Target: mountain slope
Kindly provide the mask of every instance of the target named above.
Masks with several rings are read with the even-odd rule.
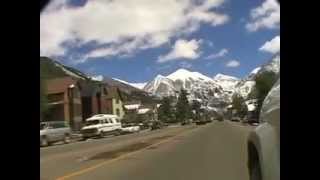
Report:
[[[255,85],[255,78],[261,74],[267,72],[274,72],[275,74],[279,74],[280,72],[280,53],[279,53],[277,54],[276,54],[266,63],[260,67],[255,68],[249,75],[240,81],[239,82],[235,87],[235,91],[244,98],[246,99],[250,93],[253,89]]]
[[[233,92],[235,91],[235,87],[238,82],[241,80],[235,77],[222,74],[219,73],[213,77],[213,81],[214,80],[216,84],[220,85],[224,91]]]

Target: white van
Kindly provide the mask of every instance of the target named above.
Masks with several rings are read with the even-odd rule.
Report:
[[[121,133],[121,122],[118,116],[110,114],[98,114],[86,119],[86,123],[84,127],[81,130],[81,132],[83,140],[84,140],[90,137],[104,137],[105,135],[109,135],[111,134],[116,135],[120,135]]]

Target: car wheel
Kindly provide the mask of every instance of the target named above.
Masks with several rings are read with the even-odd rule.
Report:
[[[122,135],[121,134],[121,130],[116,130],[115,135],[116,136]]]
[[[105,136],[105,132],[104,131],[100,131],[99,137],[102,138],[106,137]]]
[[[67,134],[64,136],[64,140],[63,140],[65,144],[66,144],[70,143],[71,139],[69,134]]]
[[[46,137],[42,137],[41,140],[41,145],[42,147],[49,146],[49,143]]]
[[[255,164],[254,167],[253,166],[250,172],[250,180],[259,180],[263,179],[261,177],[261,173],[259,164]]]

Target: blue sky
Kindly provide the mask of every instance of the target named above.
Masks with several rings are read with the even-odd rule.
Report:
[[[172,6],[161,3],[150,4],[150,1],[142,0],[132,0],[107,1],[97,0],[87,1],[83,0],[79,1],[74,0],[68,1],[63,0],[52,3],[40,17],[40,55],[49,56],[65,64],[79,69],[91,75],[101,75],[118,78],[130,82],[145,82],[150,80],[158,74],[167,75],[182,67],[193,71],[197,71],[211,77],[218,73],[227,74],[241,78],[245,76],[255,68],[267,62],[276,52],[280,51],[280,38],[279,34],[280,8],[276,5],[274,0],[199,0],[195,1],[185,0],[180,4],[171,0],[163,0],[172,3]],[[109,8],[116,9],[106,13]],[[155,8],[155,12],[148,9]]]

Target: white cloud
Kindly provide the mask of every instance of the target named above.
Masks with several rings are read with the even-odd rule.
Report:
[[[232,68],[240,66],[240,62],[236,60],[231,60],[226,63],[226,67],[231,67]]]
[[[275,37],[271,40],[264,43],[259,49],[261,51],[270,53],[274,54],[280,51],[280,36],[277,36]]]
[[[229,51],[227,50],[229,49],[224,49],[226,48],[222,49],[217,53],[212,54],[206,57],[205,59],[213,59],[225,56]]]
[[[172,49],[168,54],[163,56],[159,56],[158,61],[160,63],[161,63],[173,60],[185,60],[187,59],[192,60],[198,58],[200,55],[199,47],[202,42],[202,40],[196,40],[194,39],[189,41],[181,39],[180,39],[178,40],[177,40],[172,48]]]
[[[280,23],[280,7],[277,1],[275,0],[266,0],[262,5],[254,9],[252,9],[250,14],[251,22],[247,23],[246,27],[248,31],[256,31],[263,28],[272,29],[278,28]]]
[[[226,14],[222,14],[215,12],[226,0],[201,0],[196,2],[192,0],[163,0],[159,1],[141,0],[119,0],[115,1],[99,0],[89,0],[84,6],[78,7],[70,7],[65,0],[55,3],[49,4],[48,8],[40,15],[40,54],[49,56],[60,55],[65,55],[70,48],[66,44],[72,42],[80,47],[90,42],[97,44],[86,57],[81,60],[85,61],[88,58],[92,58],[117,55],[122,54],[132,54],[139,50],[157,47],[170,41],[171,38],[194,32],[204,23],[216,26],[226,23],[229,18]],[[95,50],[97,46],[104,48]]]

